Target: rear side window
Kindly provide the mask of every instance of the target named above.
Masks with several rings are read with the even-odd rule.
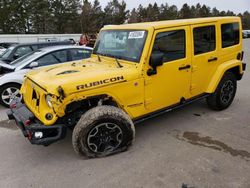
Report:
[[[194,28],[193,32],[194,38],[194,54],[196,55],[213,51],[215,50],[216,42],[215,26],[206,26],[204,27],[200,27]]]
[[[53,52],[52,55],[60,62],[66,62],[67,60],[67,50],[61,50],[59,51]]]
[[[37,60],[37,61],[39,65],[40,66],[44,66],[56,64],[61,62],[56,58],[56,57],[51,54],[47,54],[49,55],[46,55]]]
[[[163,62],[167,62],[176,60],[180,59],[185,58],[185,34],[185,30],[177,30],[175,31],[170,31],[157,34],[154,45],[152,54],[153,53],[157,53],[160,52],[164,54]]]
[[[33,50],[34,51],[38,50],[38,45],[33,45],[31,46]]]
[[[72,56],[72,61],[77,60],[86,59],[84,58],[89,58],[91,54],[91,50],[81,49],[72,49],[71,51],[70,49],[71,58]]]
[[[240,37],[239,28],[239,23],[229,23],[227,24],[222,24],[221,26],[222,44],[222,48],[224,48],[232,46],[239,44]]]

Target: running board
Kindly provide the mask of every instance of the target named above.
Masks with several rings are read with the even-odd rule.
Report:
[[[162,109],[155,112],[150,113],[146,115],[140,117],[133,120],[134,124],[137,124],[149,119],[159,116],[166,113],[174,110],[187,105],[199,100],[203,99],[209,96],[211,94],[203,94],[192,98],[179,103]]]

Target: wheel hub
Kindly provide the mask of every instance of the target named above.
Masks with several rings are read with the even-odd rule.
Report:
[[[234,85],[232,81],[231,80],[227,80],[229,81],[226,81],[222,87],[221,92],[221,101],[225,104],[226,104],[232,99],[234,91]]]
[[[102,123],[92,128],[89,133],[87,139],[87,143],[90,150],[97,153],[112,151],[119,147],[122,141],[122,132],[121,128],[117,125],[113,123]]]
[[[17,100],[21,101],[22,95],[21,97],[20,90],[18,88],[14,87],[10,87],[8,88],[7,88],[3,91],[1,96],[2,98],[2,100],[5,104],[9,105],[10,104],[12,100],[14,100],[19,99]]]

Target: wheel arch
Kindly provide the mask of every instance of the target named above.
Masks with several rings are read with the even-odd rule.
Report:
[[[208,85],[208,86],[205,92],[208,93],[213,93],[216,89],[220,81],[225,73],[229,71],[230,72],[232,72],[235,76],[237,80],[241,80],[243,73],[242,63],[239,61],[229,61],[229,62],[219,65]]]
[[[78,109],[76,108],[81,108],[84,104],[86,105],[87,103],[86,109],[90,109],[95,107],[99,105],[105,105],[114,106],[120,108],[122,108],[122,106],[120,102],[114,97],[110,95],[106,94],[95,94],[97,95],[87,96],[83,99],[75,101],[72,101],[67,104],[65,109],[65,113],[70,113],[76,110]]]
[[[23,83],[13,82],[15,81],[11,82],[7,82],[1,85],[0,87],[4,87],[6,85],[12,84],[16,84],[20,85],[21,88],[22,84]]]

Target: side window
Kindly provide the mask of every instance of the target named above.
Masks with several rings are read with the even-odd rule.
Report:
[[[221,32],[222,44],[222,48],[224,48],[239,44],[240,36],[239,27],[239,23],[230,23],[228,24],[222,24],[221,27]]]
[[[38,47],[38,49],[47,47],[49,45],[45,44],[39,44]]]
[[[200,27],[194,28],[193,32],[194,38],[194,54],[196,55],[209,52],[214,51],[216,46],[215,26],[206,26],[204,27]]]
[[[31,50],[30,46],[22,46],[20,47],[16,50],[15,54],[19,56],[17,57],[20,57],[28,53],[32,52],[32,48]]]
[[[180,59],[185,58],[186,55],[185,52],[186,47],[184,46],[186,45],[185,40],[185,30],[178,30],[174,31],[170,31],[157,34],[154,44],[152,53],[157,52],[165,53],[164,54],[163,62],[167,62],[176,60]]]
[[[62,50],[54,52],[53,51],[52,56],[53,56],[60,62],[66,62],[67,60],[67,50]]]
[[[90,50],[82,49],[72,49],[71,51],[70,49],[71,58],[72,56],[72,61],[77,60],[86,59],[84,58],[89,58],[91,54],[91,51]]]
[[[51,54],[47,54],[49,55],[46,55],[42,57],[37,60],[39,66],[44,66],[51,65],[61,62]]]
[[[38,45],[33,45],[31,46],[34,52],[35,51],[38,49]]]

